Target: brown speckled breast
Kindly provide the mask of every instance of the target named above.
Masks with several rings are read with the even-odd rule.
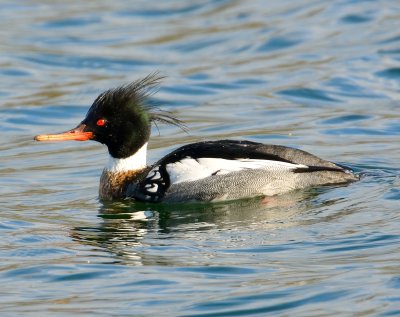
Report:
[[[106,200],[111,200],[115,199],[124,198],[126,189],[128,185],[136,181],[140,180],[147,170],[147,168],[143,169],[123,172],[110,172],[104,169],[100,179],[99,194],[100,198]]]

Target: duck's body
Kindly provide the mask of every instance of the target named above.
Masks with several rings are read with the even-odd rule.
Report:
[[[154,202],[167,201],[173,202],[188,201],[211,201],[228,200],[265,195],[270,196],[285,193],[291,190],[321,185],[346,183],[358,179],[349,170],[300,150],[282,146],[264,144],[247,141],[221,140],[196,143],[183,146],[163,158],[152,166],[140,171],[132,182],[127,172],[127,181],[122,185],[124,196],[138,200]],[[104,170],[100,187],[100,196],[104,198],[116,198],[104,189],[109,188],[110,180],[120,178],[122,174],[116,174],[114,179],[110,171]]]
[[[152,113],[143,106],[146,91],[143,90],[156,84],[158,79],[148,77],[141,81],[106,92],[98,97],[90,109],[85,119],[77,128],[61,134],[36,136],[36,140],[84,140],[93,139],[108,145],[110,160],[101,176],[99,194],[102,199],[109,200],[127,198],[149,202],[213,201],[239,199],[247,197],[279,195],[296,189],[332,184],[342,184],[358,180],[358,176],[349,169],[319,158],[304,151],[283,146],[269,145],[247,141],[222,140],[193,143],[179,148],[151,166],[146,166],[147,143],[150,135],[150,121],[155,120],[178,124],[178,120],[168,116]]]

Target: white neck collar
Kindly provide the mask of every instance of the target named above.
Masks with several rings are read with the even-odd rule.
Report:
[[[146,167],[147,141],[138,151],[129,157],[120,159],[114,158],[111,156],[109,156],[109,160],[105,168],[108,172],[123,172],[142,169]]]

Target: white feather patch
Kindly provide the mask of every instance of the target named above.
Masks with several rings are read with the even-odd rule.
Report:
[[[136,153],[129,157],[120,159],[114,158],[110,156],[107,164],[105,168],[108,172],[123,172],[142,169],[146,167],[147,144],[146,142]]]
[[[298,168],[307,168],[306,165],[269,160],[251,159],[239,159],[235,160],[216,158],[201,158],[195,159],[188,157],[179,161],[165,165],[168,173],[169,173],[171,183],[178,183],[197,180],[214,175],[228,174],[229,173],[246,169],[260,169],[288,171]]]

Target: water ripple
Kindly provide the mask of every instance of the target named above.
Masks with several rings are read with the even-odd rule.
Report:
[[[206,0],[187,2],[175,0],[160,2],[115,0],[111,1],[2,1],[0,5],[0,73],[2,80],[0,91],[0,114],[2,121],[0,168],[0,246],[1,316],[71,315],[106,316],[276,316],[395,316],[399,315],[399,203],[400,197],[399,100],[400,56],[398,22],[400,13],[397,1],[270,1],[254,0],[244,1]],[[188,135],[172,126],[160,126],[160,134],[154,128],[147,162],[153,162],[183,144],[208,139],[233,138],[292,146],[353,168],[362,176],[360,181],[347,186],[328,186],[270,198],[267,203],[259,198],[215,204],[150,205],[125,201],[103,203],[98,200],[98,181],[107,157],[106,147],[96,143],[36,143],[32,138],[37,134],[67,130],[80,122],[100,91],[143,77],[155,70],[166,76],[153,100],[185,121],[190,128]]]

